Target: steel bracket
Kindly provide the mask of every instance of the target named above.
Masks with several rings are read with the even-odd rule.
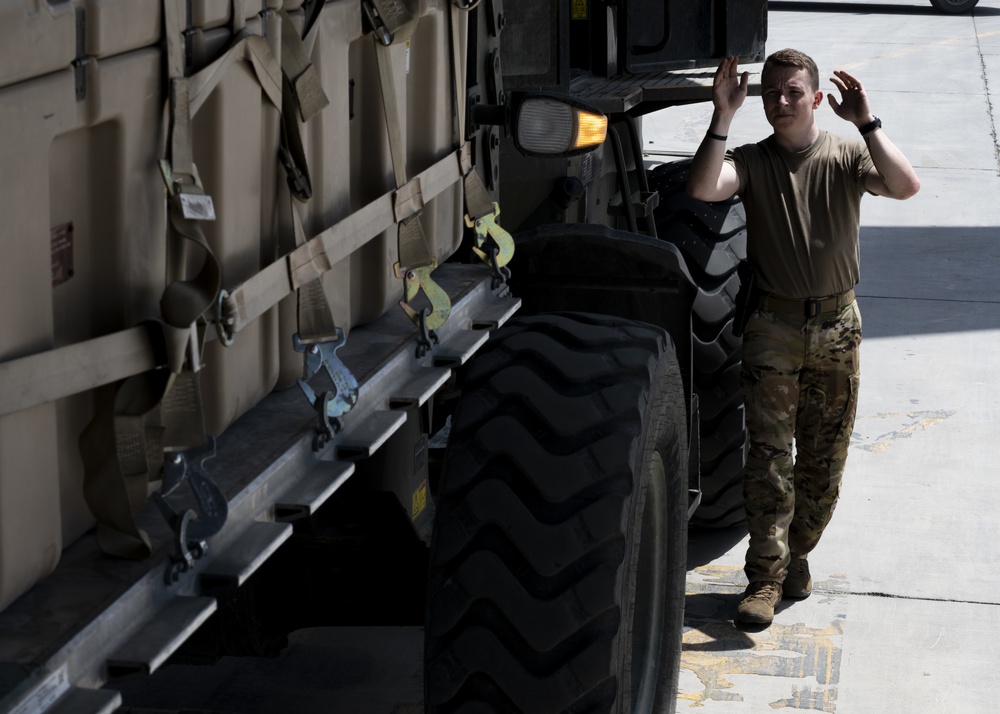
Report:
[[[165,462],[161,489],[153,494],[153,500],[173,532],[174,549],[165,576],[166,585],[171,585],[177,582],[182,574],[192,569],[196,560],[204,557],[208,549],[207,540],[222,529],[228,519],[228,501],[217,485],[196,469],[191,468],[182,454],[175,454]],[[199,504],[200,514],[188,508],[180,511],[174,509],[167,500],[183,483],[187,483]]]
[[[305,376],[296,381],[310,404],[317,412],[319,419],[314,440],[314,450],[321,450],[343,426],[342,418],[357,404],[359,389],[357,379],[335,354],[347,341],[342,328],[336,328],[337,339],[323,343],[303,344],[298,334],[293,335],[293,347],[297,351],[305,354]],[[307,382],[317,373],[324,368],[334,385],[334,390],[318,394]]]

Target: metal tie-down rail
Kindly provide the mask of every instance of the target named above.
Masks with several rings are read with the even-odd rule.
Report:
[[[8,682],[8,690],[0,693],[0,711],[109,714],[122,703],[113,683],[117,677],[155,671],[217,608],[215,595],[240,586],[292,535],[291,521],[313,514],[354,472],[354,463],[373,454],[407,420],[407,408],[425,404],[450,377],[452,369],[468,361],[488,337],[488,331],[504,323],[519,308],[519,301],[491,288],[492,273],[489,267],[445,264],[434,275],[453,301],[451,317],[438,331],[439,343],[421,359],[416,356],[417,329],[400,310],[392,310],[374,323],[354,330],[346,342],[333,348],[351,373],[359,376],[355,405],[343,418],[343,426],[316,450],[316,413],[295,389],[273,393],[233,424],[216,442],[214,455],[186,453],[187,468],[198,462],[201,472],[193,478],[182,460],[171,478],[172,491],[159,508],[151,499],[137,520],[153,542],[154,554],[143,562],[112,560],[98,550],[95,538],[87,535],[65,549],[58,568],[0,614],[0,682]],[[225,495],[227,516],[197,528],[171,529],[163,516],[184,517],[184,496],[192,501],[192,511],[219,514],[220,503],[193,502],[203,476],[212,480]],[[204,557],[177,562],[176,533],[186,536],[181,558],[193,535],[206,537]],[[224,523],[217,534],[206,535],[217,522]],[[187,480],[192,490],[175,488]]]

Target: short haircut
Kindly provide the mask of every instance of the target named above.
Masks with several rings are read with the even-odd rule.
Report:
[[[812,88],[816,92],[819,88],[819,73],[818,68],[814,60],[803,52],[793,49],[783,49],[773,53],[766,58],[761,74],[762,85],[766,82],[766,77],[775,67],[791,67],[806,71],[810,79]]]

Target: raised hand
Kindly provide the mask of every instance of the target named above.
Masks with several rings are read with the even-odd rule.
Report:
[[[738,71],[738,57],[734,56],[725,59],[721,62],[714,76],[712,96],[715,109],[720,112],[733,115],[743,103],[746,98],[748,91],[749,74],[745,71],[740,75]]]
[[[841,91],[842,99],[838,100],[832,92],[828,96],[829,102],[834,112],[841,118],[857,125],[868,123],[872,118],[867,95],[861,82],[851,74],[841,70],[835,70],[831,81]]]

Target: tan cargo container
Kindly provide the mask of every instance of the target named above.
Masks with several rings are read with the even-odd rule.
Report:
[[[5,43],[3,61],[0,65],[0,87],[37,77],[75,65],[82,66],[88,58],[105,58],[156,44],[162,37],[162,0],[0,0],[0,27],[4,28]]]
[[[392,161],[380,93],[359,91],[359,87],[378,87],[379,78],[371,36],[364,34],[357,2],[332,2],[322,11],[310,43],[311,60],[319,72],[330,106],[303,126],[303,138],[314,195],[306,204],[294,204],[310,237],[395,188]],[[456,136],[450,128],[455,114],[451,80],[428,83],[427,77],[450,77],[451,63],[447,14],[434,2],[426,4],[408,42],[392,46],[397,99],[403,125],[407,171],[412,178],[453,151]],[[393,272],[397,258],[396,230],[394,226],[336,265],[323,277],[323,286],[338,325],[349,331],[352,326],[365,324],[385,313],[402,297],[402,283]],[[463,193],[460,182],[426,204],[420,219],[434,257],[441,263],[455,251],[462,238]],[[296,331],[293,299],[284,308],[282,330],[282,384],[288,384],[301,374],[301,356],[292,350],[290,335]],[[285,236],[291,233],[288,193],[284,190],[278,209]],[[295,13],[292,20],[301,22],[301,13]]]
[[[10,359],[103,336],[159,316],[159,297],[167,284],[195,273],[201,257],[167,241],[163,178],[157,168],[167,144],[162,42],[163,10],[161,2],[82,1],[49,5],[3,3],[0,13],[47,38],[7,80],[36,75],[0,91],[0,131],[23,140],[3,143],[3,165],[23,168],[6,176],[1,199],[4,241],[24,247],[2,266],[5,303],[24,307],[4,314],[0,358]],[[216,218],[201,225],[221,269],[223,290],[233,290],[295,246],[292,211],[296,211],[309,238],[396,188],[382,99],[377,91],[357,92],[356,86],[378,87],[380,80],[371,37],[364,32],[359,4],[341,0],[327,3],[305,42],[330,105],[300,127],[314,194],[306,203],[292,199],[277,157],[281,132],[279,109],[268,98],[248,61],[230,62],[218,70],[219,80],[192,118],[192,153],[205,193],[212,197]],[[5,449],[0,454],[1,519],[0,609],[55,566],[60,550],[94,524],[82,494],[83,471],[78,438],[93,416],[99,389],[0,417],[0,441],[19,444],[31,433],[58,434],[52,449]],[[406,41],[393,44],[391,54],[407,174],[413,177],[454,152],[456,144],[449,19],[440,3],[426,2]],[[294,295],[242,328],[230,347],[210,338],[204,348],[200,378],[206,434],[217,436],[279,383],[286,387],[303,374],[303,355],[292,348],[292,337],[298,330]],[[376,319],[399,302],[404,289],[393,268],[398,258],[394,225],[331,268],[321,279],[335,319],[344,330]],[[281,16],[276,2],[247,2],[234,22],[232,0],[189,4],[178,1],[185,58],[191,74],[205,68],[228,51],[236,30],[265,37],[275,58],[280,57]],[[424,206],[420,220],[434,258],[441,263],[457,249],[462,237],[463,186],[457,182]],[[60,41],[70,25],[83,34],[66,49]],[[294,9],[290,19],[301,33],[304,11]],[[95,53],[80,63],[79,52]]]
[[[150,48],[87,64],[85,100],[77,101],[77,77],[68,68],[0,90],[0,135],[20,140],[0,142],[0,164],[6,168],[0,199],[1,236],[7,258],[0,262],[0,289],[5,308],[0,314],[0,359],[10,359],[125,329],[158,312],[157,302],[164,285],[165,259],[163,187],[155,165],[162,147],[161,53]],[[93,414],[95,393],[83,393],[0,418],[0,607],[54,567],[61,548],[93,524],[82,495],[83,469],[76,439]]]

